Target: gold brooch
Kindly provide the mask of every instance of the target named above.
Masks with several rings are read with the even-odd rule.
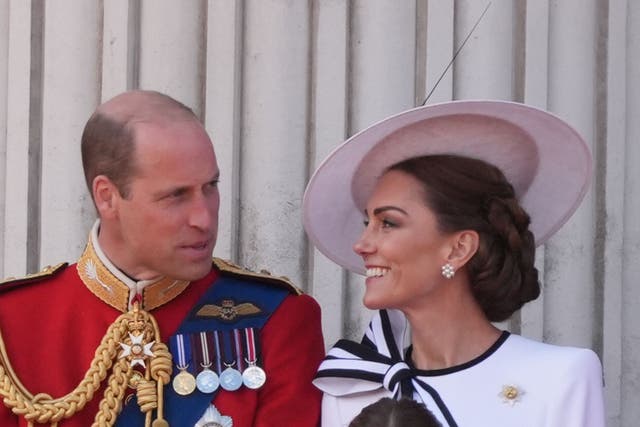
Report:
[[[520,401],[522,396],[525,392],[514,385],[503,385],[501,392],[499,393],[499,397],[501,397],[504,403],[506,403],[512,406],[516,403]]]

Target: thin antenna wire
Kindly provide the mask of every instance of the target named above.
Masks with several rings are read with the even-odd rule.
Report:
[[[427,101],[431,96],[439,84],[442,79],[449,69],[464,46],[484,16],[491,5],[491,2],[489,2],[482,13],[476,21],[474,25],[462,43],[455,52],[452,58],[446,67],[425,99],[422,105],[425,105]]]

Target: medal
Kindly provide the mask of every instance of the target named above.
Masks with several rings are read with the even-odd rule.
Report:
[[[202,355],[202,361],[201,365],[204,369],[196,376],[196,386],[198,390],[204,393],[212,393],[218,388],[220,383],[218,375],[210,369],[209,369],[212,364],[210,360],[207,336],[206,332],[199,332]]]
[[[125,358],[130,361],[130,366],[135,367],[133,366],[139,365],[144,369],[146,369],[146,359],[149,357],[153,357],[154,355],[151,349],[155,342],[146,343],[144,338],[144,333],[138,330],[133,333],[129,332],[130,345],[123,342],[119,343],[123,351],[119,357],[120,358]]]
[[[257,359],[256,348],[257,348],[255,336],[253,328],[245,328],[244,331],[246,351],[247,357],[246,361],[249,366],[242,372],[243,382],[246,387],[250,389],[257,389],[263,386],[266,381],[266,374],[264,370],[257,365]]]
[[[173,380],[172,384],[175,391],[177,394],[184,396],[191,394],[195,390],[196,386],[196,381],[192,374],[186,371],[186,367],[178,367],[182,371],[176,375]]]
[[[176,366],[180,372],[176,374],[172,382],[173,389],[178,394],[184,396],[191,394],[196,389],[196,379],[187,369],[191,360],[190,345],[185,346],[183,334],[178,334],[172,338],[170,343],[173,351],[177,357],[177,364]]]
[[[236,365],[236,360],[234,360],[234,347],[232,344],[232,335],[227,331],[220,332],[216,331],[216,334],[220,333],[223,355],[224,366],[227,367],[221,373],[219,378],[221,387],[228,391],[234,391],[239,389],[243,383],[241,373],[233,367]],[[231,363],[227,363],[230,359]]]
[[[235,362],[230,365],[225,364],[226,368],[220,375],[219,380],[222,388],[228,391],[235,391],[239,389],[243,384],[243,380],[242,376],[239,371],[231,367],[236,363]]]
[[[257,389],[261,387],[265,384],[266,380],[266,374],[263,369],[255,365],[251,365],[246,368],[242,374],[243,383],[247,388],[252,389]]]
[[[199,373],[195,380],[198,390],[204,393],[213,393],[218,388],[220,384],[220,380],[217,374],[211,370],[206,366],[205,369]]]

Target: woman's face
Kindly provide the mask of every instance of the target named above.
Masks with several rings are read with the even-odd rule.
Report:
[[[438,231],[435,213],[425,204],[424,191],[419,181],[410,175],[400,171],[390,171],[382,176],[366,206],[366,227],[361,236],[354,246],[354,251],[363,258],[366,268],[366,288],[363,304],[370,309],[392,308],[403,309],[418,305],[441,287],[445,280],[441,274],[441,267],[446,263],[451,250],[451,236]]]

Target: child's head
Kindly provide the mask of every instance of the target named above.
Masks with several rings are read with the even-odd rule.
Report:
[[[365,407],[350,423],[348,427],[441,427],[441,425],[427,408],[423,405],[415,401],[409,399],[403,398],[397,401],[390,398],[383,398],[378,401]]]

